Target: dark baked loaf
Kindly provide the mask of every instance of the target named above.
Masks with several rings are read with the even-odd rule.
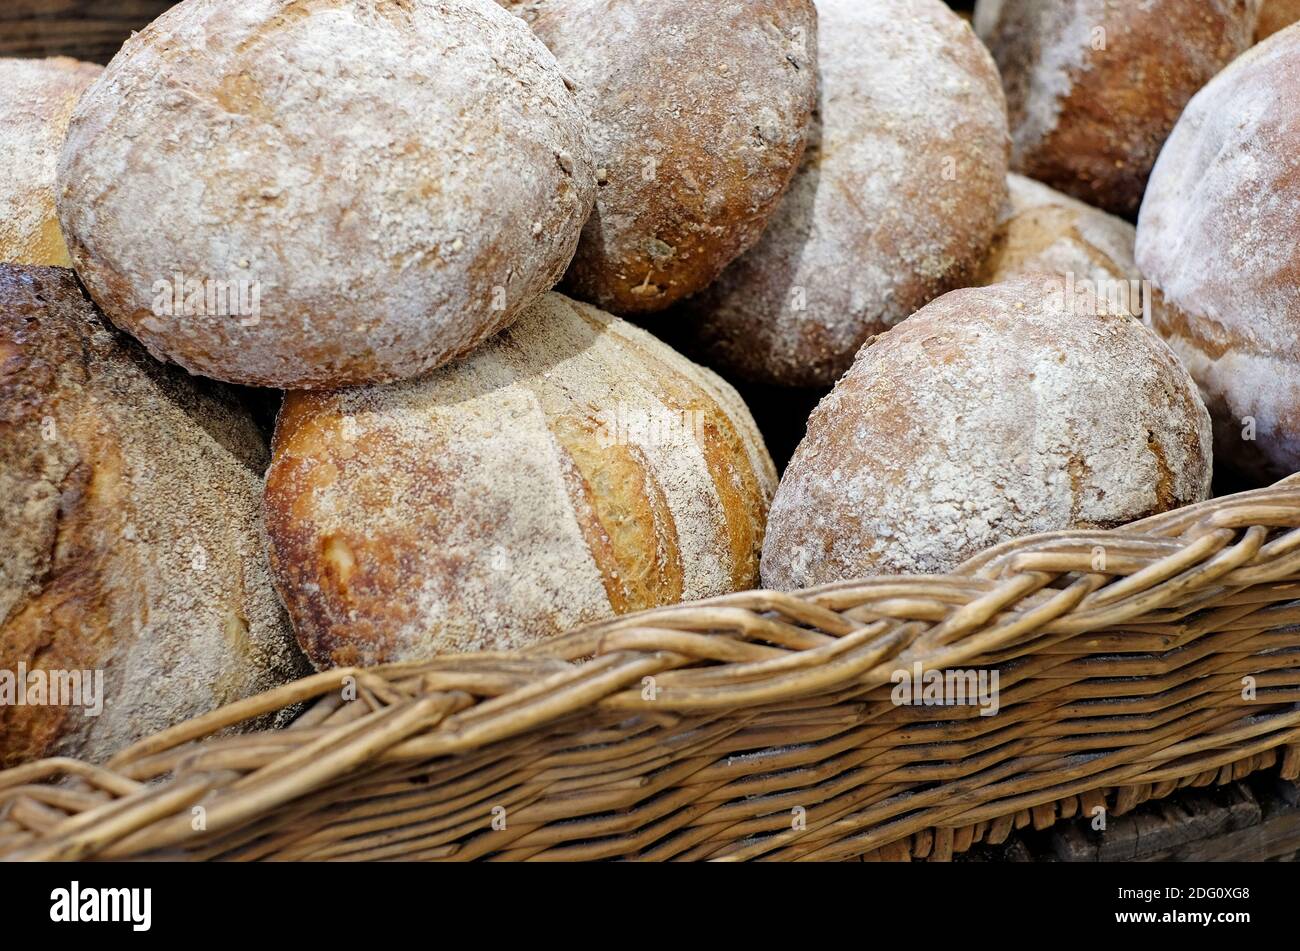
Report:
[[[997,59],[1006,91],[1013,142],[1012,168],[1099,208],[1130,217],[1138,210],[1150,171],[1164,142],[1191,96],[1251,44],[1262,0],[1145,0],[1136,3],[1107,0],[978,0],[974,25]]]
[[[63,673],[90,671],[79,697],[92,701],[94,672],[103,672],[102,713],[87,717],[81,705],[0,703],[0,767],[54,753],[102,759],[145,735],[299,676],[305,668],[269,578],[259,506],[266,448],[250,418],[227,394],[152,361],[134,342],[106,328],[69,270],[0,265],[0,603],[0,691],[33,687]]]
[[[619,314],[658,311],[706,287],[736,256],[757,242],[803,157],[809,116],[816,99],[817,13],[809,0],[534,0],[510,6],[524,17],[556,57],[591,120],[593,150],[599,182],[596,204],[564,283],[565,292]]]

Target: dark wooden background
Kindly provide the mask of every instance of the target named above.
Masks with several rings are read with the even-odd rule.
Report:
[[[66,55],[93,62],[105,63],[114,55],[131,32],[140,29],[174,4],[176,0],[0,0],[0,57],[35,57]]]

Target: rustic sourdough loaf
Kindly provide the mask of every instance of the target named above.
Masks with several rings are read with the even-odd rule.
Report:
[[[1006,91],[1013,143],[1013,169],[1103,209],[1129,217],[1137,211],[1150,172],[1163,143],[1191,96],[1251,43],[1262,0],[1144,0],[1138,3],[1109,0],[978,0],[974,28],[987,43],[999,65]]]
[[[901,320],[934,297],[973,278],[983,258],[1006,194],[1007,130],[1003,96],[993,62],[970,28],[939,0],[818,0],[820,101],[805,162],[760,242],[668,322],[684,322],[696,340],[688,348],[712,363],[753,381],[798,386],[830,385],[847,368],[864,340]]]
[[[59,171],[59,213],[79,275],[108,316],[159,355],[200,374],[249,385],[309,388],[407,378],[455,358],[507,324],[563,276],[594,198],[595,185],[584,119],[553,58],[522,22],[490,0],[387,2],[380,0],[185,0],[128,41],[75,111]],[[227,282],[241,291],[237,315],[214,294],[174,314],[170,283]]]
[[[977,283],[986,285],[1037,272],[1071,275],[1082,291],[1086,280],[1094,291],[1104,292],[1111,285],[1121,285],[1126,292],[1140,286],[1140,275],[1134,261],[1135,227],[1124,220],[1094,208],[1038,182],[1016,174],[1008,175],[1009,197]],[[1129,299],[1134,314],[1140,307],[1140,294],[1133,294]]]
[[[426,658],[443,652],[521,648],[585,622],[626,612],[755,587],[766,512],[776,480],[771,461],[743,403],[726,383],[628,323],[553,293],[532,306],[516,324],[467,358],[421,379],[390,386],[288,394],[277,427],[265,503],[274,574],[303,647],[318,666]]]
[[[59,671],[103,671],[103,713],[89,717],[76,706],[0,704],[0,766],[54,753],[102,759],[143,736],[291,679],[307,670],[270,581],[259,509],[266,448],[251,420],[226,393],[152,361],[134,342],[107,329],[69,270],[0,265],[0,526],[0,681],[0,690],[38,686]],[[19,681],[20,665],[36,673]]]
[[[537,0],[514,5],[556,57],[592,121],[592,145],[600,183],[595,207],[564,283],[568,293],[618,314],[659,311],[710,284],[730,261],[757,241],[797,169],[804,150],[809,116],[816,98],[816,13],[812,0]]]
[[[1300,180],[1294,160],[1300,139],[1300,25],[1278,32],[1235,62],[1192,100],[1165,147],[1153,173],[1138,225],[1137,262],[1153,287],[1153,324],[1185,363],[1200,386],[1215,422],[1217,456],[1241,473],[1263,480],[1300,471]]]
[[[1052,529],[1110,527],[1209,497],[1212,471],[1210,422],[1192,381],[1168,347],[1128,313],[1086,312],[1067,305],[1062,277],[1035,275],[988,287],[958,290],[939,299],[863,349],[854,365],[810,418],[807,435],[784,474],[772,507],[762,561],[765,586],[791,589],[873,574],[947,572],[995,542]]]
[[[102,71],[102,67],[65,57],[42,59],[0,59],[0,88],[6,90],[0,100],[0,262],[24,264],[69,266],[70,262],[55,211],[55,187],[56,167],[72,112],[81,93]]]

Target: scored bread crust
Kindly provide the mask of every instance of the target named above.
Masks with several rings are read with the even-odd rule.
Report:
[[[1160,338],[1125,312],[1088,311],[1066,304],[1064,279],[1041,273],[992,286],[959,290],[942,297],[863,349],[856,363],[811,416],[806,437],[785,472],[772,507],[762,561],[763,585],[786,590],[876,574],[947,572],[991,545],[1022,535],[1072,528],[1108,528],[1210,497],[1212,470],[1210,421],[1190,377]]]
[[[1251,43],[1262,0],[1147,0],[1141,3],[1117,3],[1112,0],[978,0],[974,25],[998,62],[1006,92],[1013,143],[1012,169],[1113,213],[1131,217],[1139,208],[1150,171],[1164,142],[1191,96]]]
[[[1037,272],[1074,275],[1076,281],[1089,280],[1099,287],[1102,281],[1125,282],[1140,281],[1141,277],[1134,260],[1135,228],[1128,222],[1088,205],[1038,182],[1013,173],[1007,177],[1009,196],[977,284],[986,285]]]
[[[309,388],[408,378],[455,358],[503,327],[563,276],[594,198],[595,183],[584,119],[552,56],[523,23],[489,0],[408,3],[377,0],[190,0],[169,10],[127,43],[77,107],[59,169],[59,213],[77,269],[104,313],[159,355],[202,375],[250,385]],[[244,282],[259,289],[261,314],[166,316],[157,299],[177,273],[187,280]]]
[[[104,670],[105,708],[99,717],[86,717],[77,707],[0,705],[0,767],[47,755],[76,755],[100,761],[145,735],[300,676],[305,667],[270,581],[258,508],[266,448],[252,420],[230,395],[153,362],[137,345],[106,327],[68,269],[0,265],[0,525],[0,670]]]
[[[539,0],[523,5],[522,14],[555,56],[591,118],[593,152],[600,179],[596,204],[564,283],[565,292],[619,314],[657,312],[708,286],[729,262],[757,241],[795,173],[804,152],[808,121],[816,96],[817,15],[812,0]]]
[[[20,264],[70,266],[70,261],[55,211],[56,167],[74,106],[85,88],[102,72],[103,67],[63,56],[44,59],[0,59],[0,87],[5,91],[0,100],[0,262]]]
[[[828,386],[848,368],[861,345],[937,296],[975,277],[1006,195],[1008,144],[1003,94],[993,62],[968,25],[939,0],[818,0],[820,99],[804,163],[760,242],[674,315],[696,339],[688,348],[709,362],[755,382],[800,386]]]
[[[584,304],[549,293],[506,331],[464,360],[421,379],[388,386],[288,394],[277,425],[265,504],[273,571],[303,648],[318,666],[410,660],[448,652],[519,649],[584,623],[640,609],[755,587],[766,512],[777,477],[760,435],[734,389],[636,327]]]
[[[1173,347],[1199,384],[1216,422],[1216,455],[1239,472],[1264,481],[1300,471],[1300,345],[1300,180],[1293,157],[1300,142],[1300,83],[1294,65],[1300,54],[1300,27],[1279,32],[1238,59],[1192,100],[1166,145],[1154,171],[1138,224],[1137,260],[1153,289],[1152,325]]]

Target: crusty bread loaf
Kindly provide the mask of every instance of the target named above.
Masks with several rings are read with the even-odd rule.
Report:
[[[946,572],[994,543],[1031,533],[1072,528],[1109,527],[1209,497],[1212,473],[1210,420],[1190,378],[1171,352],[1150,330],[1124,312],[1086,311],[1066,305],[1063,278],[1038,274],[989,287],[955,290],[868,345],[810,420],[808,434],[785,472],[772,507],[762,563],[764,586],[789,589],[875,574]]]
[[[816,99],[816,10],[810,0],[534,0],[510,6],[522,13],[555,56],[592,120],[592,142],[600,183],[595,207],[564,283],[567,292],[617,314],[660,311],[710,284],[728,263],[758,240],[798,167],[804,151],[809,116]]]
[[[1232,64],[1193,99],[1169,140],[1154,171],[1138,224],[1137,262],[1153,288],[1152,324],[1176,351],[1199,384],[1215,421],[1217,457],[1243,474],[1263,481],[1300,471],[1300,183],[1295,170],[1295,154],[1300,145],[1300,25],[1277,33]]]
[[[1007,132],[1003,97],[993,62],[970,28],[939,0],[818,0],[821,100],[805,162],[761,241],[667,322],[684,321],[697,336],[690,352],[750,380],[796,386],[828,385],[847,369],[863,341],[905,318],[934,297],[973,278],[983,258],[1005,196]]]
[[[55,211],[55,181],[56,167],[73,109],[84,88],[103,71],[100,66],[65,57],[42,59],[0,59],[0,86],[5,92],[0,98],[0,262],[24,264],[70,266],[68,254]]]
[[[311,388],[410,377],[455,358],[507,324],[563,276],[594,198],[595,183],[584,119],[551,55],[522,22],[490,0],[387,2],[383,0],[185,0],[129,40],[77,107],[59,168],[59,213],[74,262],[89,291],[112,320],[142,340],[153,353],[203,375],[250,385]],[[212,296],[185,294],[183,313],[174,313],[175,286],[193,281],[197,290],[233,284],[240,294],[239,309]]]
[[[1190,97],[1231,60],[1250,46],[1262,0],[1145,0],[1139,3],[1108,0],[977,0],[974,24],[999,64],[1006,92],[1013,142],[1013,169],[1112,213],[1131,217],[1139,207],[1148,176],[1164,141]]]
[[[0,685],[0,695],[61,671],[103,671],[103,713],[87,717],[82,706],[0,703],[0,767],[43,755],[63,754],[102,759],[144,735],[296,677],[306,669],[270,580],[259,511],[266,448],[250,419],[228,396],[151,360],[133,342],[105,328],[70,270],[0,265],[0,526]],[[18,679],[21,664],[38,679]]]
[[[775,472],[745,406],[727,384],[637,328],[591,307],[552,293],[541,300],[512,327],[464,360],[421,379],[391,386],[288,394],[277,427],[265,505],[274,573],[303,647],[318,666],[426,658],[443,652],[524,647],[574,626],[621,613],[753,587]]]
[[[977,283],[987,285],[1038,272],[1072,276],[1078,282],[1091,281],[1095,289],[1104,292],[1106,284],[1123,284],[1123,289],[1140,288],[1140,275],[1134,261],[1135,227],[1124,220],[1087,205],[1038,182],[1016,174],[1008,175],[1009,197]],[[1141,308],[1140,294],[1129,297],[1134,314]]]
[[[1255,34],[1255,41],[1259,42],[1290,25],[1300,21],[1300,0],[1263,0],[1263,4]]]

